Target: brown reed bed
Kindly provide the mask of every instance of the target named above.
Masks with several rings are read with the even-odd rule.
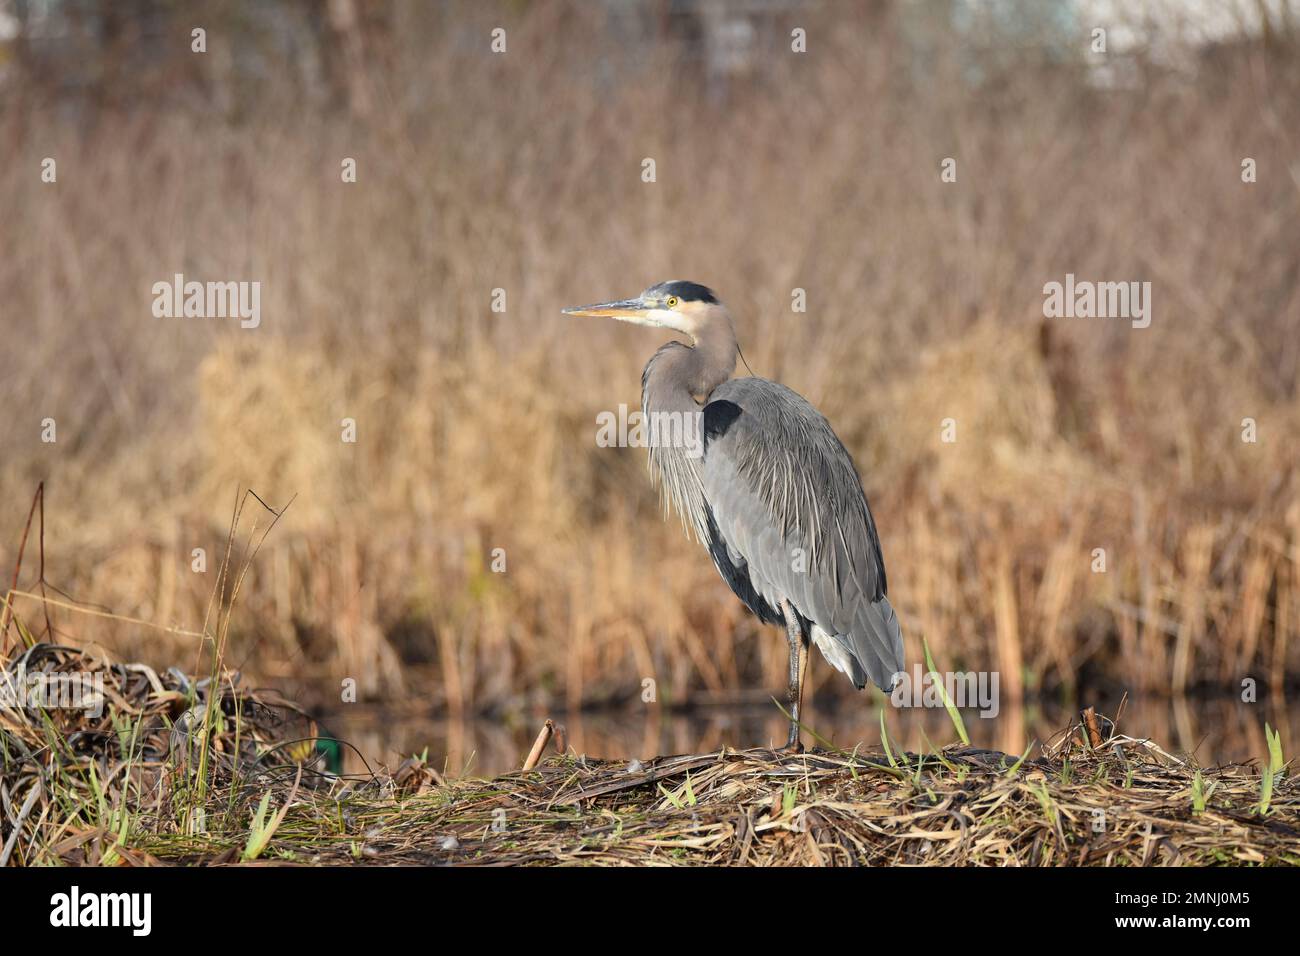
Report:
[[[235,863],[553,865],[1300,865],[1300,786],[1276,753],[1270,764],[1199,767],[1090,714],[1036,752],[1018,756],[956,744],[920,753],[818,750],[797,756],[752,750],[661,757],[647,762],[596,761],[569,751],[538,762],[541,746],[525,761],[530,768],[491,779],[446,779],[418,756],[358,778],[331,774],[327,753],[338,742],[320,740],[311,718],[277,695],[251,690],[231,671],[197,681],[174,668],[160,674],[145,665],[117,663],[97,652],[24,640],[3,660],[3,674],[17,687],[35,675],[92,674],[102,679],[102,712],[10,702],[0,706],[0,863],[11,865],[122,865]]]
[[[0,168],[0,207],[17,242],[0,261],[0,303],[13,340],[0,427],[0,501],[25,501],[42,477],[51,493],[48,581],[129,617],[196,629],[212,592],[212,573],[192,570],[193,549],[220,550],[229,488],[253,486],[270,501],[300,500],[247,586],[231,635],[234,660],[304,701],[323,702],[348,675],[366,700],[412,697],[459,715],[635,695],[650,676],[666,699],[777,683],[785,648],[745,617],[700,551],[662,518],[638,449],[596,449],[595,413],[638,402],[639,368],[660,341],[650,334],[574,324],[557,309],[680,275],[710,283],[734,309],[749,365],[815,400],[855,455],[882,532],[893,597],[913,661],[923,638],[954,666],[996,670],[1028,691],[1098,681],[1159,694],[1199,686],[1236,692],[1246,675],[1276,691],[1300,674],[1300,486],[1296,476],[1300,207],[1292,166],[1300,120],[1300,62],[1292,35],[1224,43],[1189,72],[1140,63],[1140,89],[1095,89],[1078,63],[1050,67],[992,43],[989,63],[929,19],[945,4],[826,5],[806,12],[816,55],[776,58],[716,99],[660,36],[632,63],[589,4],[407,6],[374,15],[374,57],[350,78],[372,91],[369,113],[329,108],[295,85],[314,71],[270,68],[251,91],[221,73],[183,97],[105,89],[106,112],[82,119],[42,101],[58,84],[15,88],[0,107],[0,152],[25,158]],[[1157,313],[1151,326],[1042,320],[1041,287],[1065,275],[1154,281]],[[148,289],[177,272],[265,282],[261,327],[153,317]],[[124,657],[164,668],[189,653],[187,636],[110,622],[100,637]],[[478,58],[462,43],[505,23],[518,56]],[[824,667],[811,675],[821,699],[852,692]],[[0,533],[0,568],[12,567],[20,515]],[[919,69],[903,54],[917,29],[934,38]],[[57,186],[30,174],[48,152],[61,161]],[[642,156],[659,160],[660,181],[648,187],[637,176]],[[339,183],[340,156],[359,159],[359,182]],[[939,160],[959,159],[958,183],[940,183]],[[339,442],[342,418],[358,421],[358,443]],[[809,292],[809,312],[790,312],[793,287]],[[508,312],[490,312],[492,288],[508,290]],[[35,422],[57,421],[58,442],[42,442]],[[1240,181],[1244,155],[1259,162],[1258,182]],[[956,443],[938,441],[946,418],[958,422]],[[1258,423],[1258,442],[1241,441],[1244,418]]]

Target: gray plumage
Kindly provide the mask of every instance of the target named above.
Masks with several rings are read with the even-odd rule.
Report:
[[[802,397],[785,386],[759,378],[744,378],[724,383],[711,394],[711,402],[730,401],[742,410],[725,433],[707,443],[702,472],[704,495],[733,567],[747,569],[754,591],[775,609],[783,596],[812,626],[812,638],[827,659],[860,689],[869,677],[881,689],[893,688],[893,676],[903,668],[902,638],[897,618],[886,596],[887,583],[877,530],[851,458],[824,417]]]
[[[635,299],[567,310],[574,314],[607,315],[644,325],[671,328],[692,337],[692,347],[675,341],[660,348],[647,363],[642,377],[642,405],[646,423],[684,422],[684,427],[651,429],[651,434],[688,439],[652,443],[648,465],[666,500],[709,551],[721,576],[764,623],[785,623],[790,630],[792,705],[797,709],[801,677],[794,654],[799,629],[817,645],[824,657],[862,689],[868,680],[887,690],[903,667],[903,645],[898,620],[887,598],[887,583],[879,537],[853,461],[825,418],[800,395],[780,384],[757,377],[731,379],[738,351],[731,316],[708,289],[693,283],[671,282],[654,286]],[[791,746],[798,746],[797,721],[792,721]]]
[[[812,638],[827,659],[861,688],[868,678],[885,690],[903,665],[902,640],[897,618],[887,598],[887,584],[879,537],[853,461],[825,418],[804,398],[784,385],[756,377],[729,379],[737,352],[730,319],[702,329],[694,347],[672,342],[654,353],[642,376],[642,406],[647,422],[664,414],[701,415],[705,454],[700,459],[678,444],[650,448],[650,471],[682,518],[711,553],[721,575],[762,621],[780,624],[779,602],[785,597],[812,628]]]

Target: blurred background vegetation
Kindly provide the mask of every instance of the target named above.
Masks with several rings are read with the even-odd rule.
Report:
[[[926,639],[944,668],[1000,671],[1004,716],[981,736],[1014,751],[1045,730],[1014,702],[1176,701],[1168,743],[1236,756],[1261,751],[1265,717],[1295,740],[1284,689],[1300,675],[1300,402],[1300,3],[883,1],[867,3],[733,2],[170,2],[166,0],[0,0],[0,320],[6,346],[0,430],[0,572],[10,575],[34,487],[46,481],[45,579],[79,601],[159,624],[202,625],[238,487],[290,509],[258,557],[235,614],[231,661],[310,706],[336,708],[345,677],[383,714],[374,749],[392,748],[392,712],[457,717],[445,747],[453,762],[489,745],[462,728],[476,717],[511,739],[532,735],[538,715],[613,706],[643,716],[642,681],[657,681],[656,721],[675,707],[759,703],[781,731],[769,694],[784,681],[785,641],[750,618],[675,521],[664,522],[639,449],[596,448],[596,413],[639,402],[639,369],[661,340],[644,330],[573,322],[557,310],[679,276],[712,285],[732,308],[749,365],[805,394],[825,412],[855,457],[879,524],[910,661]],[[1043,285],[1069,273],[1083,279],[1152,282],[1153,323],[1042,318]],[[151,286],[180,272],[188,279],[261,281],[261,327],[221,319],[155,319]],[[102,644],[118,657],[189,667],[194,639],[54,608],[55,639]],[[844,737],[874,736],[875,711],[820,660],[811,671],[815,710]],[[606,727],[589,717],[575,743],[599,753]],[[645,747],[697,746],[693,730],[667,743],[652,730]],[[1259,681],[1260,704],[1240,703],[1242,679]],[[942,419],[958,421],[958,442],[940,442]],[[748,744],[725,719],[712,737]],[[357,444],[339,441],[345,417],[357,420]],[[807,53],[790,52],[793,28],[807,30]],[[43,158],[57,159],[57,183],[40,181]],[[36,564],[26,560],[19,588],[36,589]],[[939,181],[945,157],[957,159],[957,183]],[[791,312],[793,288],[807,289],[808,312]],[[657,183],[641,182],[642,158],[656,159]],[[1259,442],[1242,442],[1243,418],[1257,421]],[[207,573],[190,571],[196,547],[209,553]],[[1096,26],[1107,28],[1107,53],[1091,51]],[[40,441],[44,418],[57,421],[57,443]],[[356,159],[357,182],[341,182],[343,158]],[[492,549],[505,548],[507,572],[491,572]],[[507,312],[491,311],[493,288],[506,289]],[[496,27],[506,30],[507,53],[490,52]],[[206,53],[191,52],[193,29],[206,30]]]

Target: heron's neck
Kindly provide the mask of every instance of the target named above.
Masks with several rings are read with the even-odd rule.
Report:
[[[734,370],[737,348],[734,333],[727,321],[724,327],[710,326],[696,336],[693,348],[674,342],[661,347],[645,366],[642,382],[642,402],[645,419],[671,437],[675,426],[684,441],[652,442],[649,449],[649,464],[651,472],[665,494],[665,503],[672,502],[687,528],[694,531],[700,542],[708,542],[706,506],[698,467],[703,450],[703,415],[701,406],[715,389],[729,378]]]
[[[643,377],[643,405],[646,411],[689,411],[706,402],[714,389],[729,379],[734,371],[737,353],[736,340],[729,321],[708,325],[698,333],[693,346],[670,343],[656,352],[647,365]]]

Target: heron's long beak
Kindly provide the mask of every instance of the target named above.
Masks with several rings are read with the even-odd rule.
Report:
[[[614,301],[562,309],[563,314],[579,316],[607,317],[636,322],[643,320],[652,307],[641,297]]]

